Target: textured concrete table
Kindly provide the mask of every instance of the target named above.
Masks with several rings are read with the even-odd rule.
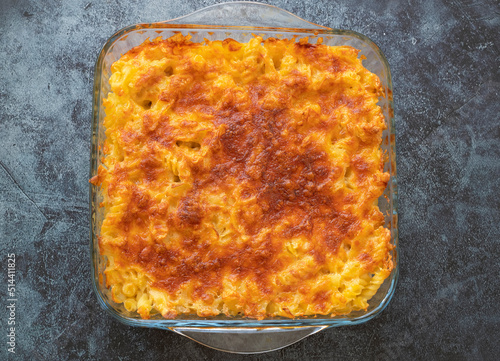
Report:
[[[497,303],[500,290],[500,96],[500,5],[494,0],[477,3],[469,1],[308,1],[294,0],[269,2],[321,25],[359,31],[374,40],[385,53],[392,68],[396,106],[401,256],[400,280],[394,299],[380,317],[360,326],[325,330],[283,350],[252,357],[237,356],[214,351],[171,332],[127,327],[110,318],[98,305],[90,284],[88,183],[93,67],[101,46],[114,31],[133,23],[166,20],[214,3],[198,0],[95,1],[91,0],[0,1],[0,225],[2,292],[0,359],[39,360],[93,359],[98,360],[232,360],[247,359],[328,360],[428,359],[449,360],[497,360],[500,353],[500,308]],[[15,253],[15,343],[15,355],[8,352],[10,310],[7,290],[9,254]]]

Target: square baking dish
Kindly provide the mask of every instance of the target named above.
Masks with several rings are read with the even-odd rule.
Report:
[[[351,31],[332,29],[308,22],[276,7],[253,2],[236,2],[215,5],[180,18],[163,22],[133,25],[119,31],[108,40],[101,51],[96,64],[94,80],[92,134],[90,178],[95,176],[102,157],[102,147],[105,137],[103,123],[105,115],[103,100],[110,90],[109,81],[111,65],[130,49],[141,44],[148,38],[153,39],[160,36],[165,39],[179,32],[185,35],[191,35],[194,42],[202,42],[204,38],[211,40],[223,40],[229,37],[241,42],[247,42],[256,35],[266,38],[272,37],[286,39],[309,37],[309,42],[314,43],[321,37],[325,45],[348,45],[360,50],[360,56],[364,56],[363,65],[380,78],[385,94],[378,104],[382,108],[387,127],[383,134],[382,147],[387,157],[384,171],[390,172],[391,178],[384,193],[379,199],[379,208],[385,216],[385,225],[391,232],[391,240],[394,247],[392,254],[394,269],[373,297],[367,310],[353,312],[346,316],[330,317],[308,317],[291,319],[279,318],[257,320],[219,316],[211,318],[203,318],[196,316],[183,316],[169,321],[159,316],[144,321],[137,313],[128,311],[121,305],[112,300],[110,290],[106,288],[104,271],[107,261],[99,254],[98,237],[104,215],[99,205],[102,199],[98,187],[90,185],[92,283],[99,302],[105,310],[115,318],[128,325],[172,330],[208,346],[225,351],[241,353],[254,353],[270,351],[284,347],[327,327],[360,324],[378,315],[388,304],[394,292],[399,270],[398,253],[397,197],[395,137],[391,74],[386,58],[377,46],[365,36]]]

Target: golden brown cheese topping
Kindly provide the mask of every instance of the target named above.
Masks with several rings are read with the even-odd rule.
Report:
[[[108,260],[106,278],[115,301],[146,318],[157,312],[167,319],[183,314],[243,316],[260,319],[273,316],[336,315],[367,308],[369,300],[392,270],[390,232],[383,227],[384,219],[376,204],[390,177],[383,172],[384,160],[380,145],[385,122],[377,102],[382,90],[378,77],[363,67],[357,50],[347,46],[335,47],[309,43],[307,38],[299,41],[255,38],[247,43],[239,43],[231,39],[195,43],[179,34],[166,40],[149,41],[131,50],[112,65],[111,91],[104,103],[106,109],[104,157],[97,176],[90,181],[101,187],[104,198],[105,215],[100,236],[100,251]]]

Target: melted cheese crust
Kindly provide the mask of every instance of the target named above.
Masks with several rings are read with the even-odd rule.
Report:
[[[104,158],[92,183],[101,187],[105,214],[99,239],[101,254],[107,257],[106,280],[116,302],[123,302],[127,310],[136,311],[145,319],[158,312],[165,318],[173,318],[181,314],[195,314],[204,317],[222,314],[260,319],[273,316],[338,315],[367,308],[368,302],[392,270],[390,233],[377,206],[377,198],[383,193],[390,175],[383,172],[384,158],[380,148],[382,133],[386,126],[377,102],[383,91],[378,77],[363,67],[357,50],[348,46],[334,47],[308,43],[307,37],[299,41],[255,38],[245,44],[231,39],[194,43],[179,33],[170,39],[148,41],[128,52],[112,65],[111,90],[104,102],[106,108]]]

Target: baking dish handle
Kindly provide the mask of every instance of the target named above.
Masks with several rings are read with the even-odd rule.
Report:
[[[301,326],[299,327],[275,327],[243,328],[204,328],[182,327],[172,327],[171,330],[204,345],[221,351],[244,354],[250,354],[267,352],[283,348],[324,329],[329,326]]]
[[[210,6],[181,17],[163,22],[163,23],[176,24],[216,25],[226,26],[246,26],[257,27],[318,29],[329,29],[329,28],[304,20],[284,10],[271,5],[253,2],[241,1],[233,2],[217,4]]]

